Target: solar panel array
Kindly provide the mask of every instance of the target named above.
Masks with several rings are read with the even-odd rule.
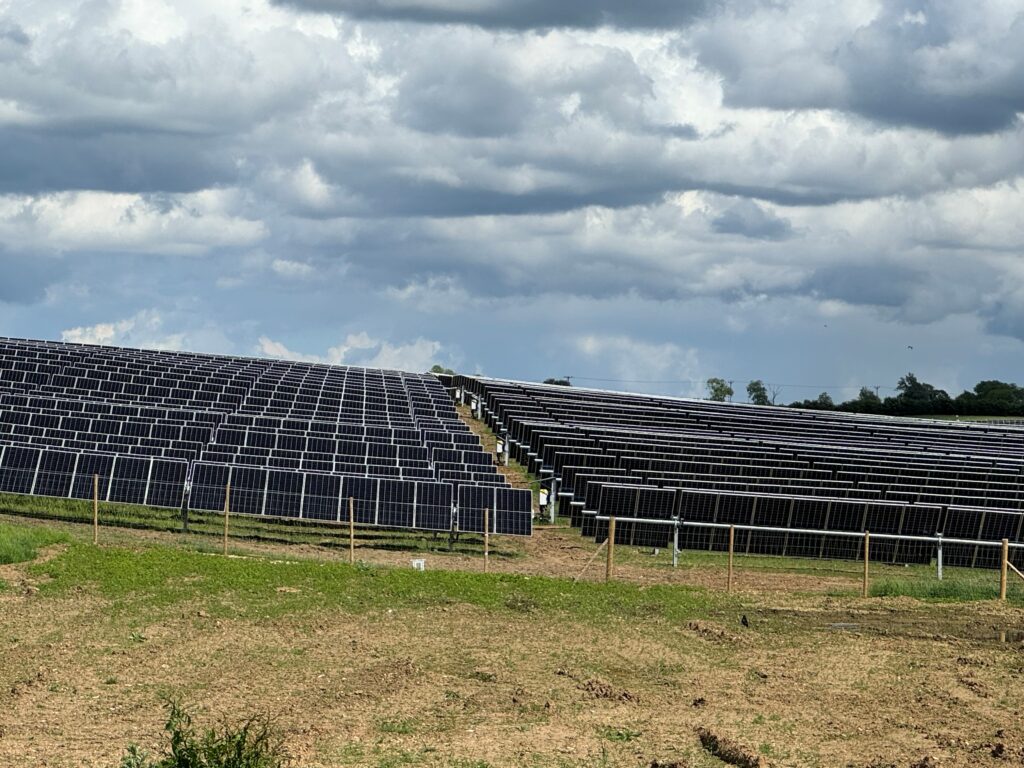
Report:
[[[378,369],[0,338],[0,492],[80,499],[93,498],[93,478],[98,475],[100,500],[152,506],[222,511],[229,482],[232,513],[347,522],[349,497],[354,500],[356,522],[368,525],[436,531],[483,531],[475,501],[487,500],[493,534],[530,535],[532,522],[530,491],[511,489],[475,436],[458,417],[450,397],[434,376]]]
[[[673,520],[833,532],[861,532],[998,541],[1024,542],[1022,473],[1024,469],[1024,430],[1012,426],[905,419],[638,395],[460,376],[451,385],[477,402],[480,413],[496,432],[507,436],[512,456],[535,473],[555,475],[561,482],[559,501],[574,525],[601,541],[607,536],[607,516],[617,517],[616,540],[621,543],[668,547],[673,527],[641,521]],[[739,531],[736,539],[741,552],[826,557],[857,557],[860,543],[837,535]],[[894,562],[927,562],[936,548],[927,542],[880,543],[871,549],[872,558]],[[994,566],[999,558],[994,547],[960,544],[943,548],[947,565]],[[725,549],[727,532],[695,527],[681,530],[681,548]]]

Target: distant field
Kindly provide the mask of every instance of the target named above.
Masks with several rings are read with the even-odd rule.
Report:
[[[699,727],[774,766],[1003,765],[1024,755],[1022,608],[950,594],[926,602],[904,597],[856,598],[858,564],[742,558],[735,595],[725,595],[721,555],[689,553],[675,572],[661,554],[619,548],[618,582],[599,584],[600,562],[578,584],[563,576],[579,573],[595,546],[565,528],[540,530],[531,541],[504,543],[493,575],[484,575],[475,542],[456,552],[398,540],[382,550],[363,540],[356,568],[338,561],[343,553],[332,544],[274,541],[265,536],[231,542],[234,557],[222,557],[212,536],[104,527],[101,548],[92,547],[87,526],[0,517],[0,558],[25,561],[0,568],[0,766],[115,766],[129,742],[159,748],[165,696],[180,696],[204,723],[266,710],[278,720],[297,766],[723,766],[696,735]],[[901,574],[913,584],[933,583],[929,569],[880,569],[876,587]],[[428,571],[414,572],[405,546],[427,558]],[[994,572],[971,572],[978,588],[992,588]]]

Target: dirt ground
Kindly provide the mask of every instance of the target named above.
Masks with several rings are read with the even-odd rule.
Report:
[[[768,583],[740,583],[746,627],[732,613],[676,624],[659,617],[588,622],[519,606],[495,612],[459,603],[432,609],[382,610],[358,617],[333,609],[297,617],[212,618],[200,603],[183,605],[145,626],[88,589],[63,597],[43,596],[26,564],[0,567],[9,588],[0,595],[0,766],[116,766],[128,742],[158,748],[163,717],[161,695],[184,695],[204,722],[263,709],[278,718],[296,765],[618,766],[724,765],[700,744],[697,728],[734,743],[756,764],[806,766],[951,766],[1024,764],[1022,611],[992,603],[929,605],[908,599],[851,599],[809,594],[805,583],[783,590],[775,573]],[[578,573],[595,549],[571,530],[546,529],[524,544],[526,556],[497,558],[493,570],[559,576]],[[643,583],[654,578],[696,585],[722,576],[626,565],[616,575]],[[176,542],[175,534],[103,530],[106,546]],[[428,568],[481,568],[479,557],[439,554]],[[409,567],[401,553],[360,549],[364,561]],[[316,549],[252,544],[252,555],[310,555]],[[43,557],[61,557],[61,546],[47,549]]]

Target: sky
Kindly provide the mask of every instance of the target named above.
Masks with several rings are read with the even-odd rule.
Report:
[[[528,380],[567,376],[583,386],[698,396],[711,375],[742,384],[755,377],[776,386],[781,401],[818,396],[853,397],[860,386],[890,388],[908,371],[955,394],[988,377],[1024,383],[1024,3],[992,0],[969,3],[764,0],[0,0],[0,335],[272,357],[419,370],[437,363],[465,372]]]

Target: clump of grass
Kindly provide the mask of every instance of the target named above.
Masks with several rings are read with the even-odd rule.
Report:
[[[65,541],[67,537],[63,534],[41,527],[22,526],[0,523],[0,565],[30,561],[36,558],[38,554],[38,548]]]
[[[599,732],[602,737],[613,742],[631,742],[638,738],[642,735],[641,732],[625,728],[601,727]]]
[[[415,732],[415,722],[410,719],[386,719],[378,722],[378,728],[381,733],[404,735],[409,735]]]
[[[130,746],[121,761],[120,768],[283,768],[288,760],[280,733],[267,716],[255,715],[236,725],[225,723],[219,728],[197,729],[188,711],[177,701],[168,702],[169,716],[165,727],[170,743],[166,751],[156,759],[152,759],[136,745]]]
[[[949,579],[941,581],[935,580],[915,580],[891,578],[880,579],[872,583],[870,590],[871,596],[905,596],[924,600],[958,602],[996,599],[998,595],[998,577],[992,571],[990,584],[974,580],[966,581]],[[1024,602],[1024,597],[1019,589],[1009,589],[1008,599],[1018,602]]]

